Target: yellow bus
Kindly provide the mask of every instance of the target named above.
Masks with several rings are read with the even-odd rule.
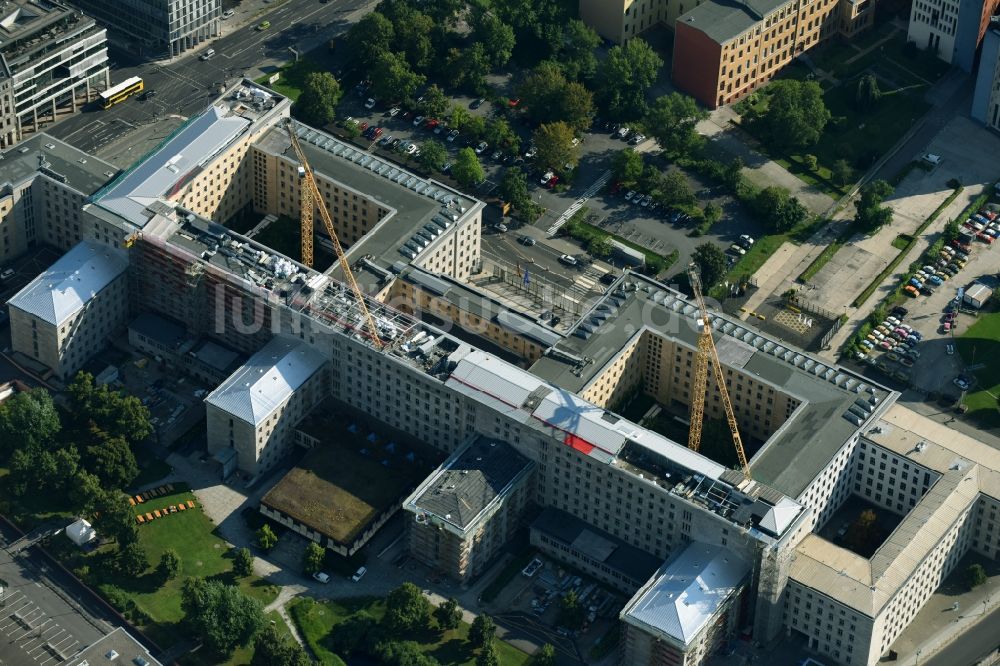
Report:
[[[100,103],[103,109],[107,109],[114,105],[143,90],[143,80],[139,77],[132,77],[100,93]]]

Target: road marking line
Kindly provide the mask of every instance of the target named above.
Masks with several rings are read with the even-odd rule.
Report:
[[[603,173],[583,194],[566,209],[546,232],[549,237],[554,236],[559,229],[579,210],[583,207],[585,203],[599,191],[606,183],[610,181],[612,173],[609,169]]]

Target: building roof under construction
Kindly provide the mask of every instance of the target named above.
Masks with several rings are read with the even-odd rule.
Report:
[[[819,359],[768,336],[746,323],[713,311],[711,316],[720,362],[801,401],[799,406],[751,461],[751,477],[795,498],[818,475],[842,446],[858,431],[858,418],[849,411],[860,400],[868,405],[865,412],[871,415],[893,392],[851,371]],[[581,392],[607,368],[638,335],[655,334],[671,339],[692,350],[697,350],[697,305],[684,295],[648,278],[627,272],[581,318],[567,336],[532,366],[531,373],[570,391]]]

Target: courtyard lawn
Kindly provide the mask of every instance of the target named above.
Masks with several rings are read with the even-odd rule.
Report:
[[[971,372],[977,378],[977,385],[965,396],[964,403],[968,408],[968,415],[984,426],[991,428],[1000,427],[1000,413],[997,399],[1000,394],[1000,312],[981,313],[978,320],[961,337],[956,339],[956,350],[967,365],[979,365],[979,368]]]
[[[309,598],[299,598],[290,604],[289,611],[302,636],[314,653],[321,664],[328,666],[344,666],[344,661],[332,651],[329,635],[333,627],[353,612],[365,610],[377,619],[381,619],[385,611],[383,600],[371,598],[344,599],[319,602]],[[470,625],[463,622],[458,629],[441,633],[433,631],[416,636],[401,636],[399,640],[415,640],[420,646],[422,652],[434,658],[443,666],[474,666],[476,653],[466,641]],[[508,643],[497,639],[495,644],[501,666],[520,666],[530,663],[531,657]]]

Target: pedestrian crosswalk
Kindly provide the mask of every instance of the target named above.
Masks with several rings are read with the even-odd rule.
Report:
[[[610,170],[603,173],[582,195],[567,208],[547,230],[547,235],[551,237],[578,211],[583,207],[588,200],[596,194],[610,181],[612,174]]]

